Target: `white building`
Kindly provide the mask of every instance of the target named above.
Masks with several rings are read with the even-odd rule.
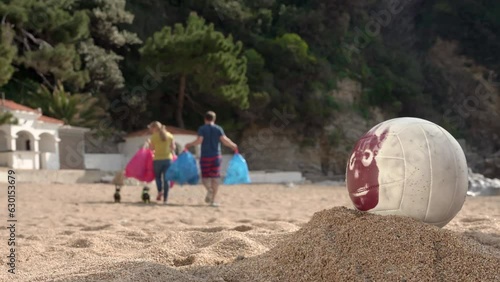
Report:
[[[45,116],[39,111],[3,98],[0,102],[0,112],[10,112],[19,123],[0,125],[0,166],[18,169],[84,169],[108,171],[116,171],[123,170],[128,162],[150,136],[150,131],[146,129],[130,133],[125,136],[125,142],[118,144],[118,154],[91,154],[85,153],[84,133],[90,129],[65,125],[63,121]],[[173,134],[177,148],[181,151],[186,144],[196,139],[198,132],[167,126],[167,130]],[[195,150],[196,155],[199,156],[199,145]]]
[[[12,125],[8,124],[0,125],[0,166],[6,166],[11,168],[28,169],[59,169],[59,153],[58,144],[60,140],[58,134],[58,130],[65,122],[42,115],[41,111],[37,110],[21,105],[9,100],[0,100],[0,112],[11,112],[18,121],[18,125]]]

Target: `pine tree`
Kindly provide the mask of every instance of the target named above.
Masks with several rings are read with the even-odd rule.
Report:
[[[71,11],[74,0],[49,0],[45,1],[27,0],[7,0],[0,4],[0,13],[3,17],[4,22],[11,24],[15,33],[15,41],[18,51],[18,56],[13,60],[16,66],[24,69],[23,75],[29,76],[33,70],[47,87],[53,88],[57,80],[66,83],[75,90],[82,88],[89,80],[88,72],[82,68],[80,57],[76,50],[75,44],[89,36],[89,18],[85,11]]]
[[[12,44],[13,40],[14,33],[10,26],[5,23],[1,23],[0,26],[0,87],[4,85],[9,81],[11,77],[14,72],[14,67],[13,69],[12,63],[17,51],[16,47]]]
[[[74,11],[82,10],[86,11],[90,19],[90,23],[89,27],[91,38],[84,41],[79,44],[78,51],[81,56],[86,68],[89,72],[90,80],[85,89],[90,92],[95,93],[101,93],[109,97],[115,97],[117,93],[123,92],[125,85],[125,80],[119,64],[132,46],[143,43],[136,34],[123,29],[123,25],[130,25],[133,21],[134,15],[125,9],[126,4],[126,0],[77,0],[73,8]]]
[[[81,70],[81,61],[74,45],[68,45],[60,43],[53,47],[49,47],[34,51],[25,52],[24,56],[18,59],[17,62],[28,68],[35,70],[43,79],[46,86],[52,89],[54,88],[54,83],[47,77],[52,77],[56,80],[63,81],[73,87],[76,91],[82,88],[89,80],[89,75],[87,70]]]
[[[221,101],[228,103],[239,108],[247,108],[249,89],[246,76],[246,58],[242,56],[242,42],[234,43],[231,34],[227,38],[220,32],[214,30],[213,24],[206,25],[204,19],[193,13],[189,16],[186,27],[177,23],[174,28],[166,27],[147,39],[140,51],[147,64],[162,62],[162,71],[169,75],[177,77],[179,81],[179,89],[177,97],[177,108],[176,117],[178,126],[184,127],[183,114],[186,86],[189,76],[199,88],[200,92],[210,95]]]
[[[79,52],[85,65],[90,77],[90,81],[86,88],[93,93],[103,93],[108,94],[124,87],[124,78],[118,63],[124,58],[118,55],[111,50],[107,50],[94,44],[93,39],[88,40],[79,44]]]
[[[114,47],[125,47],[128,45],[133,45],[142,43],[136,34],[125,30],[120,30],[120,26],[133,23],[134,15],[126,10],[126,0],[76,0],[75,10],[87,10],[91,21],[90,32],[97,45],[107,49],[111,49]]]

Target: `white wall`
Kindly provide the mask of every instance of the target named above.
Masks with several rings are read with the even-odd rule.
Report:
[[[108,171],[112,172],[124,170],[125,166],[124,156],[121,154],[85,154],[84,157],[85,169],[94,169],[104,171]]]
[[[0,152],[0,166],[9,166],[11,162],[10,162],[12,154],[11,152]]]
[[[144,144],[150,136],[140,136],[136,137],[132,137],[126,138],[126,142],[122,143],[119,147],[121,154],[84,154],[85,169],[93,169],[105,171],[116,171],[123,170],[127,164],[130,160]],[[186,143],[192,142],[197,137],[193,135],[174,135],[174,141],[180,145],[182,149]]]
[[[59,160],[59,156],[57,153],[47,152],[41,152],[40,155],[40,167],[41,169],[58,170],[60,167]]]
[[[275,172],[255,171],[250,171],[250,179],[252,183],[279,183],[300,182],[304,180],[301,172]]]
[[[56,148],[57,144],[54,136],[46,133],[44,133],[39,136],[40,137],[39,144],[39,151],[42,152],[52,152],[52,153],[56,152]]]
[[[126,138],[126,142],[123,144],[122,149],[122,154],[124,158],[125,163],[129,163],[128,162],[140,148],[144,145],[145,141],[150,137],[148,136],[138,136],[140,137],[136,137]]]
[[[30,151],[15,151],[17,152],[12,152],[13,158],[13,162],[12,166],[13,168],[22,169],[38,169],[39,167],[39,162],[38,155],[36,152]]]
[[[182,151],[185,145],[195,140],[196,140],[197,136],[195,135],[188,135],[176,134],[175,136],[174,134],[174,139],[175,143],[177,143],[181,146],[180,150]],[[199,147],[197,150],[197,157],[199,154]]]

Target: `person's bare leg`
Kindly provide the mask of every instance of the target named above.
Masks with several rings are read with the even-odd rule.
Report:
[[[217,194],[220,182],[220,178],[213,178],[211,179],[212,189],[212,195],[211,204],[214,205],[215,201],[216,194]]]
[[[213,194],[211,179],[209,178],[202,178],[202,182],[207,191],[207,196],[206,194],[205,202],[208,203],[212,202]]]

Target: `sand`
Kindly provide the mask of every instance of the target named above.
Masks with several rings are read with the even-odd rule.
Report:
[[[16,274],[7,273],[8,237],[10,232],[5,228],[0,233],[0,259],[1,264],[0,281],[261,281],[500,281],[500,196],[484,197],[468,197],[463,209],[452,222],[442,229],[402,217],[384,217],[354,212],[344,187],[303,185],[290,188],[282,185],[222,186],[220,194],[220,208],[208,207],[203,202],[205,194],[201,186],[177,186],[171,191],[168,206],[154,203],[148,205],[140,203],[141,187],[127,186],[122,189],[122,204],[113,203],[114,186],[105,184],[43,185],[20,183],[17,188],[16,209]],[[7,192],[0,194],[0,216],[6,226]],[[153,186],[152,197],[156,196]]]

